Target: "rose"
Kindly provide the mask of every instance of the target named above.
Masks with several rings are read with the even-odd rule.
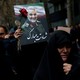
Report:
[[[28,13],[26,9],[22,8],[21,10],[20,8],[20,12],[23,17],[27,18],[27,15]]]

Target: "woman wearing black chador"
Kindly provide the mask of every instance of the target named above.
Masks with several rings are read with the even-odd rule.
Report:
[[[52,35],[46,48],[44,52],[44,55],[43,55],[40,63],[39,66],[34,75],[33,80],[80,80],[78,74],[79,67],[79,63],[78,61],[80,58],[78,57],[80,57],[78,52],[77,49],[76,45],[72,43],[71,39],[70,34],[67,33],[67,32],[60,30],[56,31],[52,34]],[[77,79],[76,77],[77,74]]]

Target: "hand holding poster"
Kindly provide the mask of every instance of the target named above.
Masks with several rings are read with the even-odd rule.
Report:
[[[48,39],[48,27],[46,17],[44,6],[44,4],[42,3],[37,3],[35,4],[21,5],[15,5],[14,8],[16,19],[20,21],[21,23],[21,28],[23,32],[22,36],[20,37],[21,45],[32,44],[33,43],[45,41]]]

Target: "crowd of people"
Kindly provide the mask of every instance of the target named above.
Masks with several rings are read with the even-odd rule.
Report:
[[[46,42],[39,42],[39,43],[21,46],[19,42],[19,38],[21,37],[23,32],[22,32],[21,28],[17,28],[13,33],[10,33],[5,26],[0,25],[0,58],[0,64],[1,62],[0,71],[0,78],[6,80],[24,80],[28,78],[27,72],[29,74],[31,79],[36,80],[69,80],[79,80],[80,68],[80,61],[79,40],[79,35],[77,38],[77,29],[72,28],[69,34],[68,32],[61,30],[55,30],[50,36],[49,40]],[[32,48],[34,53],[33,55],[32,51]],[[35,57],[37,54],[37,58]],[[44,46],[43,47],[43,48],[40,47]],[[41,51],[36,51],[39,50]],[[76,30],[76,34],[75,33]],[[30,62],[30,66],[29,64]],[[28,71],[29,69],[29,73]],[[78,29],[79,31],[79,28]]]
[[[43,53],[45,47],[47,43],[48,42],[44,39],[46,38],[48,34],[44,28],[44,27],[38,19],[37,16],[36,10],[34,8],[30,8],[32,9],[29,9],[28,16],[27,15],[26,20],[22,26],[21,23],[19,20],[15,20],[15,26],[8,30],[6,26],[0,25],[0,57],[1,61],[0,59],[1,64],[0,69],[1,70],[0,73],[0,79],[3,80],[24,80],[29,78],[30,79],[31,77],[31,80],[33,76],[39,63],[41,57]],[[33,54],[32,52],[33,49]],[[39,50],[40,48],[40,52]],[[37,54],[37,58],[36,56]],[[42,40],[44,41],[41,41]],[[39,43],[36,43],[37,42]]]
[[[16,26],[10,30],[8,30],[6,26],[0,25],[0,65],[0,79],[3,80],[25,80],[29,79],[36,80],[80,80],[80,43],[80,25],[77,25],[77,26],[70,29],[70,33],[63,30],[57,30],[58,27],[55,27],[55,30],[52,30],[51,28],[52,33],[48,36],[48,34],[45,29],[41,22],[37,20],[37,14],[35,9],[31,8],[29,12],[27,14],[27,19],[22,26],[18,20],[15,21]],[[45,36],[49,37],[48,40],[46,40],[41,42],[38,40],[44,39],[47,37]],[[21,38],[23,38],[26,40],[21,40]],[[40,42],[37,42],[38,41]]]

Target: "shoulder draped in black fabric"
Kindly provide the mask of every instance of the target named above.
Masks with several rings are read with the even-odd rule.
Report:
[[[44,55],[42,57],[41,61],[37,70],[33,78],[33,80],[64,80],[64,75],[65,75],[63,71],[63,62],[60,55],[59,54],[57,50],[58,47],[65,44],[66,46],[67,44],[71,46],[72,42],[71,44],[71,37],[70,36],[67,32],[59,30],[57,31],[55,31],[52,35],[45,50]]]

